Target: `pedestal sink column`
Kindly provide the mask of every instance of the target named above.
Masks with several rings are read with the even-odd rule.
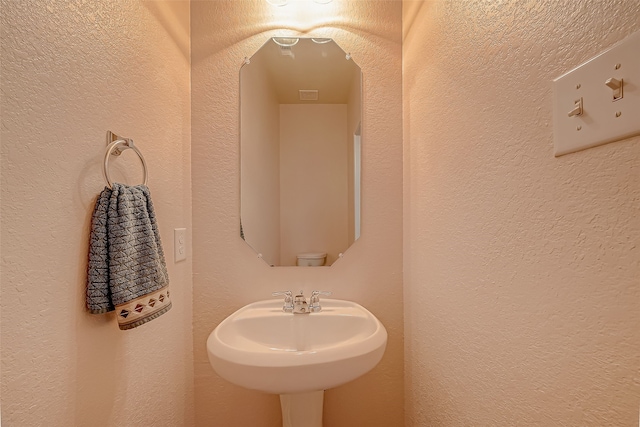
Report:
[[[323,399],[324,391],[314,391],[312,392],[289,394],[281,394],[280,398],[283,422],[283,427],[322,427]]]

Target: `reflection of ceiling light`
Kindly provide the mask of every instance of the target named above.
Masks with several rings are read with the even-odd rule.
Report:
[[[332,41],[332,39],[330,38],[313,38],[311,39],[314,43],[321,44],[327,43]]]
[[[291,37],[275,37],[271,39],[277,44],[283,47],[291,47],[297,44],[299,40],[299,38]]]

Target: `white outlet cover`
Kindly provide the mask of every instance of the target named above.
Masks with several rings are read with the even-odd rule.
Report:
[[[616,141],[640,134],[640,30],[624,39],[599,55],[559,77],[553,81],[554,125],[554,139],[555,155],[558,156]],[[610,77],[623,81],[623,98],[613,101],[613,90],[604,84]],[[575,102],[581,98],[583,102],[583,115],[569,117],[568,112],[573,109]]]

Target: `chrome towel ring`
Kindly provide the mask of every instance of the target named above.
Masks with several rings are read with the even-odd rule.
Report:
[[[103,175],[109,188],[112,188],[112,183],[109,177],[109,162],[110,156],[119,156],[125,149],[132,149],[139,157],[142,163],[144,175],[144,180],[143,185],[147,185],[148,178],[148,174],[146,162],[142,154],[134,144],[132,139],[119,139],[110,143],[107,147],[103,165]]]

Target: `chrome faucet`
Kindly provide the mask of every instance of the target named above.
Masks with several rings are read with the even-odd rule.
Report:
[[[308,304],[305,297],[304,298],[303,292],[301,289],[298,294],[295,296],[293,304],[293,313],[296,314],[309,314],[310,312],[308,309]]]
[[[312,312],[320,312],[322,309],[320,304],[320,300],[319,295],[330,296],[332,292],[326,291],[322,291],[314,290],[316,291],[312,291],[312,292],[309,303],[309,311]]]
[[[322,310],[319,295],[331,295],[331,292],[323,291],[313,291],[308,303],[301,289],[298,294],[293,297],[292,291],[283,291],[273,292],[271,296],[284,296],[283,312],[290,312],[294,314],[308,314],[312,312],[319,312]]]
[[[272,296],[284,296],[284,302],[283,309],[281,309],[285,312],[293,312],[294,307],[293,303],[292,292],[290,291],[278,291],[272,293]]]

